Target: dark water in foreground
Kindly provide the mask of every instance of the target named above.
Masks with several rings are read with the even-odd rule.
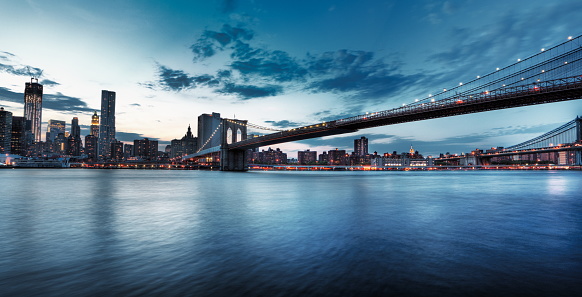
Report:
[[[457,171],[453,172],[261,172],[237,173],[190,171],[103,170],[0,170],[0,296],[380,296],[403,295],[436,296],[571,296],[582,293],[582,172]]]

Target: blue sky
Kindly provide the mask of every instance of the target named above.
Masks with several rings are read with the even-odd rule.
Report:
[[[45,87],[43,122],[53,119],[69,121],[76,115],[82,125],[89,125],[92,110],[100,110],[100,94],[103,89],[117,91],[117,137],[124,142],[143,137],[158,138],[162,144],[183,136],[189,123],[195,129],[197,116],[202,113],[220,112],[224,117],[235,117],[265,126],[287,128],[364,113],[389,109],[487,73],[563,41],[569,36],[578,36],[582,27],[582,2],[576,1],[295,1],[127,1],[0,1],[0,105],[16,114],[23,114],[23,86],[31,74],[39,76]],[[411,144],[423,154],[467,152],[475,148],[512,145],[550,130],[582,114],[582,102],[574,101],[475,114],[368,129],[351,134],[277,145],[294,156],[297,150],[353,149],[353,140],[363,135],[370,139],[370,150],[380,152],[407,151]]]

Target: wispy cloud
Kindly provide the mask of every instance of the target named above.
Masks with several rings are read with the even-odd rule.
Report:
[[[59,83],[48,79],[44,79],[40,82],[43,86],[47,87],[51,87],[56,86],[61,84]]]
[[[286,120],[281,120],[279,121],[265,121],[265,123],[267,123],[275,127],[277,127],[285,129],[285,128],[298,127],[304,125],[303,123],[294,122]]]

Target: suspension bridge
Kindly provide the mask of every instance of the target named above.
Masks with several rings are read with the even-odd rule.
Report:
[[[449,89],[443,89],[440,93],[432,94],[396,108],[290,129],[285,130],[269,129],[277,132],[258,137],[246,138],[247,127],[264,128],[246,121],[231,119],[222,119],[211,135],[195,154],[183,157],[183,159],[211,157],[219,161],[221,170],[230,171],[247,171],[246,154],[248,149],[281,143],[353,132],[363,129],[395,124],[517,107],[579,99],[582,98],[582,36],[569,37],[566,41],[551,48],[543,49],[535,55],[522,59],[518,59],[511,65],[501,68],[497,68],[489,74],[478,76],[467,82],[461,82]],[[219,145],[209,147],[214,137],[220,137]]]

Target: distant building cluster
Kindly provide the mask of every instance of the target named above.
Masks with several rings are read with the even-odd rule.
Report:
[[[29,82],[25,83],[24,102],[24,116],[18,116],[0,107],[0,153],[6,156],[10,156],[14,159],[22,159],[26,158],[45,159],[65,158],[85,162],[115,162],[131,160],[158,161],[169,159],[169,154],[158,151],[158,142],[147,138],[135,140],[133,144],[126,144],[116,139],[115,111],[116,99],[116,93],[112,91],[102,90],[101,95],[101,111],[99,116],[96,110],[91,117],[90,133],[83,138],[78,117],[73,117],[70,122],[68,132],[66,121],[50,119],[46,128],[45,141],[41,140],[43,86],[34,78]],[[192,153],[196,146],[196,140],[188,127],[188,134],[177,144],[174,154],[179,155]]]
[[[325,151],[320,154],[316,151],[308,149],[303,151],[298,151],[296,163],[299,165],[325,165],[348,166],[368,165],[375,166],[432,166],[434,163],[432,158],[425,158],[411,147],[409,152],[398,153],[395,151],[392,153],[387,153],[380,155],[375,151],[372,155],[368,151],[368,138],[362,137],[354,140],[354,148],[353,152],[349,153],[345,150],[338,149]],[[251,152],[248,162],[251,164],[258,164],[275,165],[292,163],[287,157],[287,155],[278,148],[274,150],[270,148],[262,151],[255,150]]]

